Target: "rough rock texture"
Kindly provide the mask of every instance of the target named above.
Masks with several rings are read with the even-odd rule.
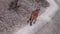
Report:
[[[15,30],[23,27],[27,24],[29,24],[25,21],[27,21],[29,15],[27,15],[31,12],[33,12],[31,11],[38,7],[39,9],[41,7],[39,3],[37,3],[38,1],[29,0],[31,1],[27,0],[19,0],[18,3],[19,7],[20,6],[17,11],[15,11],[12,9],[13,10],[8,10],[10,2],[15,0],[0,0],[0,34],[12,34]],[[45,4],[44,6],[46,6]]]

